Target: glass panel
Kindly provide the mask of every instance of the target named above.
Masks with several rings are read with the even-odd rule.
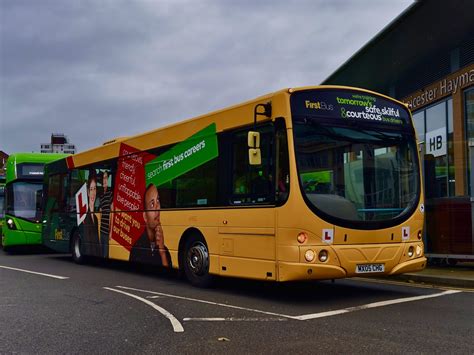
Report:
[[[467,135],[469,154],[469,177],[470,186],[469,190],[470,192],[470,196],[474,196],[474,134],[474,89],[465,92],[465,110],[467,131]]]
[[[454,159],[454,145],[453,122],[453,100],[451,99],[446,100],[447,110],[448,136],[447,138],[448,160],[448,186],[449,190],[448,192],[449,196],[455,196],[455,177],[454,166],[455,168]]]
[[[4,197],[4,193],[2,192],[0,192],[0,218],[3,218],[4,216],[4,202],[5,198]]]
[[[446,100],[426,109],[426,131],[425,154],[425,173],[429,176],[431,181],[434,185],[429,194],[432,197],[444,197],[448,196],[448,157],[446,117]]]
[[[421,110],[413,114],[413,120],[417,137],[419,141],[420,162],[422,165],[422,176],[425,177],[425,170],[424,172],[425,166],[424,162],[425,150],[425,111]],[[426,197],[426,183],[423,184],[425,197]]]
[[[275,184],[276,198],[279,202],[283,202],[287,199],[289,192],[289,185],[290,180],[289,173],[289,160],[288,151],[287,134],[284,123],[284,119],[276,122],[276,128],[277,126],[276,135],[276,175]]]
[[[301,184],[308,200],[319,210],[333,217],[354,221],[382,221],[392,219],[411,209],[416,202],[418,187],[418,173],[416,161],[416,143],[410,136],[400,132],[391,130],[387,131],[377,130],[360,125],[356,128],[339,127],[322,124],[314,120],[304,122],[296,122],[294,127],[296,155]]]
[[[448,133],[452,133],[454,129],[453,128],[453,101],[452,99],[448,99],[447,102],[447,113],[448,129]]]
[[[209,206],[215,206],[217,201],[217,159],[214,159],[180,176],[173,182],[176,189],[176,207]]]
[[[271,126],[267,126],[257,129],[260,133],[260,145],[262,164],[257,166],[249,164],[248,151],[247,131],[238,132],[234,136],[232,148],[233,150],[233,164],[232,169],[233,173],[232,180],[232,204],[268,203],[274,200],[274,184],[271,177],[273,173],[273,138],[273,130]]]
[[[63,203],[64,199],[62,198],[63,184],[63,175],[57,174],[49,177],[48,192],[48,209],[50,208],[62,211],[63,207]]]
[[[68,185],[67,192],[67,201],[66,205],[67,207],[67,211],[76,213],[76,203],[75,196],[77,192],[86,181],[86,172],[83,170],[76,170],[71,171],[69,179],[67,182],[69,186]]]
[[[10,214],[14,216],[32,220],[37,219],[37,213],[41,211],[42,187],[42,183],[15,182],[7,186],[6,190],[7,196],[7,200],[6,213]]]
[[[414,114],[413,115],[413,119],[417,135],[420,142],[424,142],[425,138],[425,126],[424,111],[422,111]]]
[[[446,114],[445,101],[437,104],[427,109],[426,110],[426,131],[428,132],[440,128],[446,127]]]

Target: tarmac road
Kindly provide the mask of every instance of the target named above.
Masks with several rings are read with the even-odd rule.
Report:
[[[36,253],[9,254],[0,251],[0,353],[267,353],[316,353],[320,352],[357,353],[470,353],[474,347],[474,294],[468,290],[426,287],[359,280],[341,280],[310,283],[279,284],[222,278],[211,290],[194,288],[174,274],[166,274],[126,263],[94,261],[86,265],[75,265],[67,255]]]

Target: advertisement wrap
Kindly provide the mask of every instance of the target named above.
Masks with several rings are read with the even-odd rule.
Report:
[[[159,192],[160,186],[169,183],[174,179],[202,165],[218,156],[218,148],[215,124],[211,124],[158,156],[140,150],[127,144],[121,143],[115,172],[104,169],[91,169],[84,174],[87,181],[76,193],[76,210],[80,212],[77,218],[77,224],[82,225],[84,253],[92,255],[169,267],[173,266],[170,254],[165,242],[165,232],[161,223],[161,208]]]
[[[145,189],[144,169],[146,161],[155,158],[151,155],[146,153],[140,153],[140,151],[134,148],[122,143],[120,147],[120,156],[115,177],[114,197],[113,201],[114,211],[122,211],[119,213],[113,213],[111,238],[121,245],[129,251],[143,232],[144,228],[144,224],[143,215],[140,211],[144,210],[143,201],[143,196]]]

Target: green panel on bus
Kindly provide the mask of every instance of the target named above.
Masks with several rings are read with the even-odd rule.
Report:
[[[145,166],[146,180],[146,185],[153,183],[157,186],[162,185],[171,180],[211,160],[218,156],[218,149],[216,131],[216,124],[213,123],[172,148],[163,154],[152,160]]]

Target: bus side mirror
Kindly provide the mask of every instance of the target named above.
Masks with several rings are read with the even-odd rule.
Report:
[[[260,133],[255,131],[249,131],[248,134],[249,159],[249,164],[252,165],[260,165],[261,163],[260,139]]]

